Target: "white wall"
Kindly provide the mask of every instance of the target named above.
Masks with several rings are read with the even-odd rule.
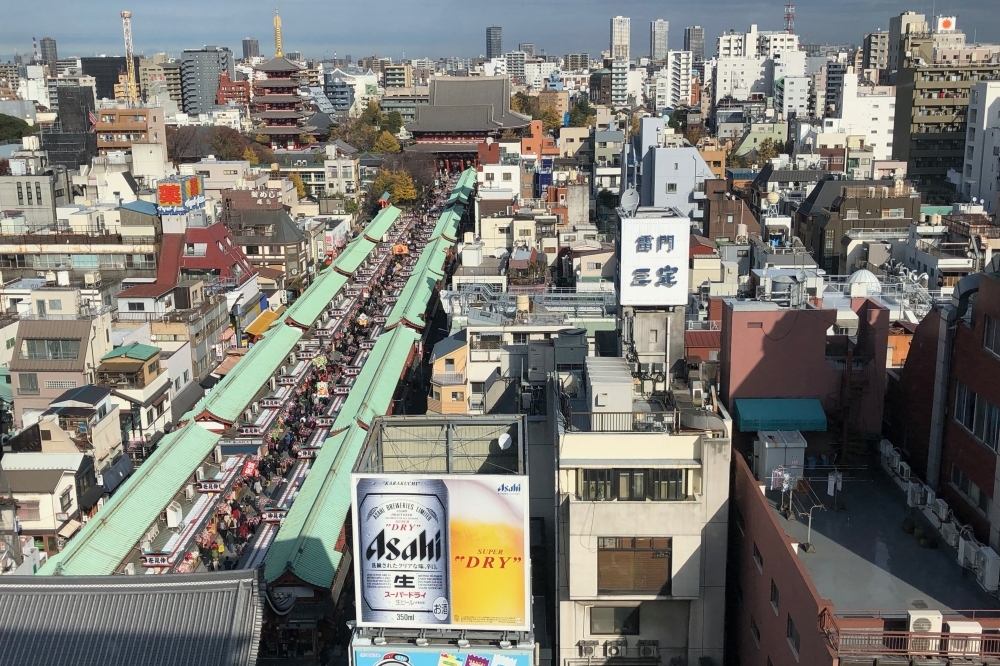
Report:
[[[865,139],[865,145],[873,146],[875,159],[881,160],[891,159],[893,138],[892,133],[894,124],[895,106],[895,88],[891,86],[874,86],[860,85],[858,75],[852,67],[847,69],[834,116],[841,120],[840,129],[851,135],[862,135]]]
[[[967,197],[974,197],[985,200],[983,205],[987,213],[996,214],[1000,192],[998,181],[998,171],[1000,171],[1000,157],[996,156],[1000,149],[1000,81],[976,82],[970,92],[970,102],[967,118],[967,133],[965,147],[966,151],[963,168],[963,194]]]

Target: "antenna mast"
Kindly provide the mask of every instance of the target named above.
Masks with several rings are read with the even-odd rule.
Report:
[[[784,8],[784,29],[787,34],[794,34],[795,5],[789,1]]]
[[[40,58],[38,50],[37,41],[36,37],[32,37],[33,49],[33,58],[32,63],[37,64]]]
[[[138,93],[136,83],[136,76],[134,60],[131,25],[131,12],[126,10],[121,12],[121,16],[123,23],[124,40],[126,49],[127,71],[127,80],[126,101],[129,106],[133,108],[138,107]]]
[[[278,10],[277,6],[275,10],[274,25],[275,53],[275,57],[283,57],[282,45],[281,24],[281,20],[278,14]]]

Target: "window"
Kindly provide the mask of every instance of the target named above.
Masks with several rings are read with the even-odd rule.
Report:
[[[671,500],[675,501],[687,499],[686,484],[686,469],[655,469],[650,471],[650,480],[652,499],[657,500]]]
[[[451,394],[451,401],[455,402],[464,401],[464,391],[452,391]]]
[[[46,441],[51,441],[52,438],[50,430],[45,430],[39,429],[41,440]]]
[[[591,607],[590,612],[590,634],[595,635],[634,635],[639,634],[639,607]]]
[[[859,219],[859,209],[847,209],[845,219],[850,220],[855,220]]]
[[[155,420],[153,408],[152,409],[147,410],[146,418],[147,424],[149,426],[151,426],[154,422],[154,418]]]
[[[19,388],[18,390],[20,394],[36,394],[39,392],[37,375],[36,373],[21,373],[18,375],[19,383]]]
[[[44,387],[48,390],[64,390],[77,388],[77,382],[72,380],[45,380]]]
[[[616,470],[616,495],[618,500],[623,501],[645,501],[646,497],[646,474],[645,470],[621,470]]]
[[[493,173],[488,172],[484,174],[486,182],[487,181],[494,181],[495,179],[495,174]]]
[[[904,208],[894,208],[892,209],[888,209],[886,217],[895,219],[904,218]]]
[[[485,391],[485,382],[471,382],[471,392],[474,394],[483,394]]]
[[[579,492],[580,499],[585,500],[609,500],[613,498],[611,478],[612,480],[612,470],[602,469],[585,469],[581,471],[581,482]]]
[[[965,495],[969,502],[984,512],[988,512],[989,496],[978,487],[978,485],[971,481],[967,475],[955,465],[952,466],[951,482],[959,491]]]
[[[128,305],[128,311],[139,312],[145,311],[145,303],[139,302],[130,301],[126,304]]]
[[[954,419],[962,425],[974,437],[993,451],[997,451],[1000,444],[1000,410],[970,389],[963,382],[957,382],[954,412]]]
[[[183,380],[185,384],[190,380],[190,372],[189,370],[185,370],[183,374]]]
[[[798,659],[800,646],[800,637],[793,620],[789,614],[787,618],[787,625],[786,636],[796,659]]]
[[[516,332],[512,334],[513,340],[513,344],[517,345],[521,345],[528,344],[529,340],[529,334],[522,332]]]
[[[603,262],[587,262],[587,270],[601,270],[603,266]]]
[[[49,299],[48,304],[48,309],[52,311],[62,311],[62,304],[60,299]]]
[[[512,181],[512,174],[508,172],[506,172],[502,174],[502,180],[507,182]]]
[[[40,516],[39,501],[19,501],[17,503],[16,517],[20,520],[25,521],[35,521],[40,520]]]
[[[667,537],[599,537],[598,542],[598,594],[613,594],[617,593],[669,595],[671,579],[671,539]]]
[[[6,341],[6,349],[10,349],[14,347],[15,343],[15,338],[11,338]]]
[[[753,547],[753,558],[759,570],[762,572],[763,563],[762,556],[758,548],[754,542]]]
[[[179,391],[181,387],[181,378],[179,377],[174,380],[174,389],[175,391]]]
[[[261,255],[259,246],[246,246],[246,255]]]
[[[80,352],[80,340],[60,340],[28,339],[23,341],[20,355],[21,359],[40,360],[76,360]]]
[[[147,365],[147,374],[156,374],[159,368],[158,361],[154,361]]]
[[[778,614],[779,600],[779,593],[778,589],[774,580],[772,578],[771,582],[770,595],[770,601],[773,609],[776,615]]]
[[[23,206],[23,194],[22,183],[17,183],[17,190],[18,204]]]
[[[752,636],[758,648],[760,644],[760,631],[753,616],[751,614],[750,623],[750,627]]]
[[[658,329],[649,329],[649,343],[658,343]]]
[[[519,229],[518,234],[519,237],[530,237],[532,234],[532,230],[529,228],[521,228],[523,229]]]
[[[984,347],[995,355],[1000,356],[1000,326],[998,326],[998,320],[992,317],[987,316],[985,319],[985,326]]]
[[[677,184],[675,183],[667,183],[666,186],[666,192],[669,193],[676,193],[677,191]]]
[[[67,513],[72,504],[71,493],[71,489],[67,488],[60,496],[60,502],[61,512]]]

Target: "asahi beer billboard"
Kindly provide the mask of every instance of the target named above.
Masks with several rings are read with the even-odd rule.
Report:
[[[352,477],[354,518],[353,525],[358,626],[508,630],[530,630],[530,604],[529,529],[527,477],[504,475],[375,475],[357,474]]]

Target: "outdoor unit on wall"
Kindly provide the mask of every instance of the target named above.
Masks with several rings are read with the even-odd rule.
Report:
[[[637,657],[644,658],[654,659],[658,658],[658,641],[654,640],[644,640],[637,643]]]
[[[960,566],[967,568],[973,568],[977,560],[978,546],[972,537],[960,534],[957,549],[957,560]]]
[[[900,464],[900,453],[894,449],[889,455],[890,467],[894,472],[898,472]]]
[[[213,459],[216,464],[221,464],[223,459],[222,451],[221,446],[217,445],[213,450]]]
[[[983,545],[978,551],[976,555],[976,562],[977,580],[982,587],[989,592],[996,592],[1000,581],[1000,556],[991,547]]]
[[[135,564],[131,562],[125,565],[124,570],[124,575],[135,575]]]
[[[891,442],[886,439],[881,439],[879,446],[879,451],[882,456],[887,459],[891,457],[893,447]]]
[[[287,366],[282,366],[281,365],[280,370],[279,375],[283,376],[287,375]]]
[[[195,493],[195,488],[193,484],[188,484],[185,486],[184,495],[186,500],[190,501],[194,499]]]
[[[252,403],[252,407],[251,407],[254,414],[258,414],[261,410],[261,406],[259,401],[256,401]]]
[[[903,462],[899,462],[897,470],[900,477],[903,481],[908,481],[910,477],[910,467],[907,463]]]
[[[940,611],[928,610],[913,611],[907,611],[908,617],[908,630],[911,634],[908,649],[911,653],[916,652],[938,652],[940,645],[940,635],[943,624],[943,617]],[[928,634],[921,638],[920,634]]]
[[[269,388],[271,392],[275,392],[277,384],[276,379],[276,378],[272,376],[268,381]]]
[[[924,504],[932,509],[933,509],[935,504],[936,498],[936,494],[934,490],[929,486],[925,484],[923,487],[924,495]]]
[[[288,360],[290,365],[295,365],[297,361],[297,357],[295,353],[293,352],[288,355]]]
[[[173,500],[168,506],[166,510],[166,523],[168,528],[176,528],[180,527],[183,521],[183,512],[179,503]]]
[[[958,528],[955,522],[949,521],[947,522],[942,522],[941,527],[941,532],[946,543],[953,548],[957,548],[959,540],[959,535]]]
[[[624,657],[627,651],[627,642],[624,640],[617,640],[615,641],[606,641],[604,645],[604,657],[609,658]]]
[[[582,641],[578,644],[580,657],[590,658],[595,656],[598,642],[593,640],[586,641]]]
[[[951,657],[979,657],[982,647],[982,627],[980,623],[972,621],[948,621],[945,626],[948,636],[946,654]]]
[[[924,504],[923,484],[913,480],[909,480],[907,488],[907,505],[910,507],[916,507]]]
[[[933,503],[934,508],[934,512],[938,519],[943,522],[947,520],[949,512],[949,508],[946,501],[940,498],[936,498]]]
[[[251,410],[247,409],[244,413],[244,420],[248,422],[252,422],[253,418],[253,414],[252,414]]]

